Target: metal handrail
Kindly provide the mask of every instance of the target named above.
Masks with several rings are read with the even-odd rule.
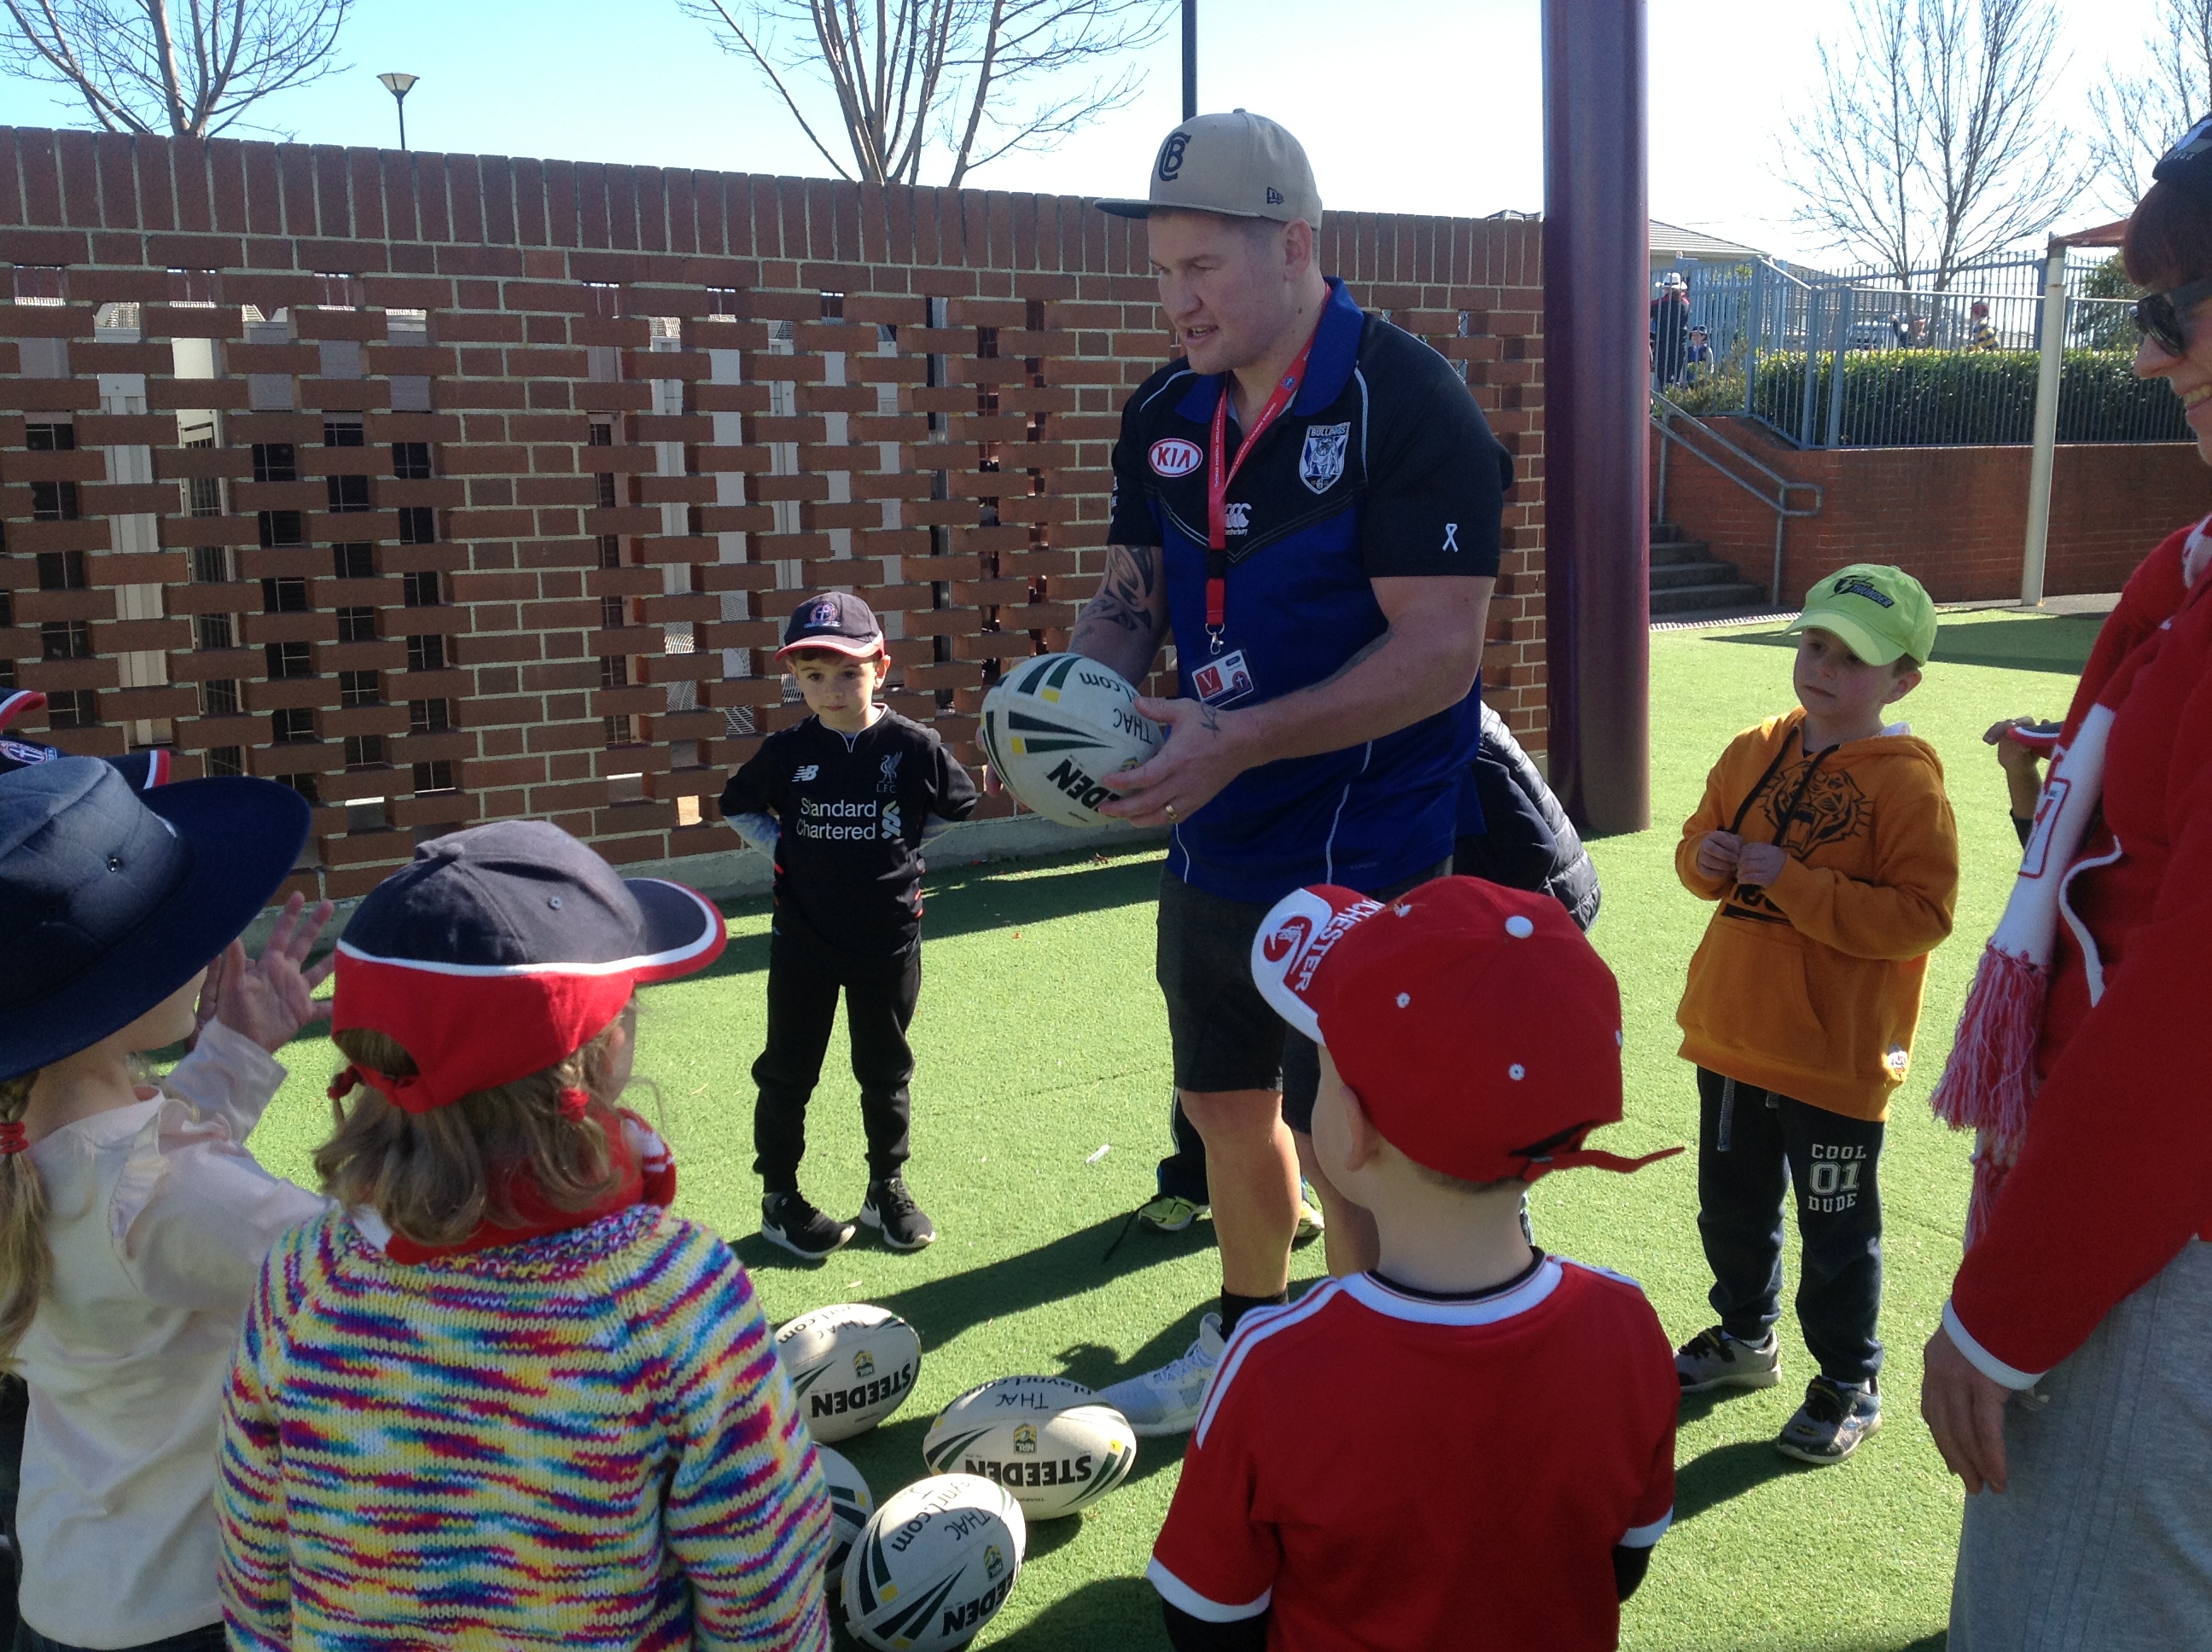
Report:
[[[1824,508],[1824,491],[1819,484],[1790,479],[1780,474],[1662,394],[1654,391],[1651,400],[1662,412],[1654,412],[1650,422],[1666,441],[1679,445],[1776,513],[1774,557],[1770,583],[1770,602],[1780,604],[1784,531],[1788,519],[1815,517]],[[1685,420],[1707,439],[1775,484],[1773,497],[1670,428],[1676,418]],[[1655,518],[1665,520],[1667,447],[1662,444],[1658,468]],[[1814,501],[1810,508],[1793,507],[1787,502],[1790,490],[1809,491]]]

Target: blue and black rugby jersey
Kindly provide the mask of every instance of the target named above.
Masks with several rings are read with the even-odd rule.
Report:
[[[1387,629],[1370,582],[1379,576],[1495,576],[1499,564],[1502,507],[1512,465],[1464,384],[1440,355],[1418,339],[1359,308],[1333,278],[1304,380],[1292,405],[1266,434],[1229,486],[1225,625],[1218,651],[1206,633],[1206,449],[1224,377],[1197,375],[1181,360],[1151,376],[1127,404],[1115,450],[1112,542],[1161,547],[1182,695],[1223,707],[1269,701],[1330,677]],[[1458,707],[1353,749],[1279,762],[1249,771],[1174,830],[1169,867],[1192,885],[1229,900],[1268,904],[1301,884],[1326,881],[1370,890],[1396,883],[1450,857],[1462,775],[1479,742],[1478,695]],[[1230,452],[1241,439],[1231,408]]]

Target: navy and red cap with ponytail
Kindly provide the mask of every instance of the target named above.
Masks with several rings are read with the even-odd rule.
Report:
[[[510,820],[453,833],[418,847],[415,861],[365,896],[338,944],[332,1029],[372,1029],[394,1040],[414,1060],[416,1073],[394,1076],[349,1066],[331,1087],[334,1096],[365,1082],[408,1113],[424,1113],[548,1068],[588,1042],[619,1016],[637,986],[678,978],[712,964],[726,942],[720,913],[697,892],[663,879],[622,879],[597,853],[550,823]]]

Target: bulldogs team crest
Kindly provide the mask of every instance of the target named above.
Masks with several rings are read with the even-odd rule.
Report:
[[[1304,484],[1316,495],[1324,494],[1340,479],[1344,468],[1350,428],[1349,422],[1330,425],[1314,425],[1308,428],[1300,462],[1300,477]]]

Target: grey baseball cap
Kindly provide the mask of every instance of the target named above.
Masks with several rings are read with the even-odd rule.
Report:
[[[1304,147],[1285,128],[1266,118],[1239,109],[1229,112],[1198,116],[1176,127],[1161,144],[1151,175],[1148,197],[1139,199],[1101,199],[1095,204],[1115,216],[1142,218],[1155,211],[1183,210],[1285,222],[1303,220],[1317,228],[1322,219],[1322,203]]]

